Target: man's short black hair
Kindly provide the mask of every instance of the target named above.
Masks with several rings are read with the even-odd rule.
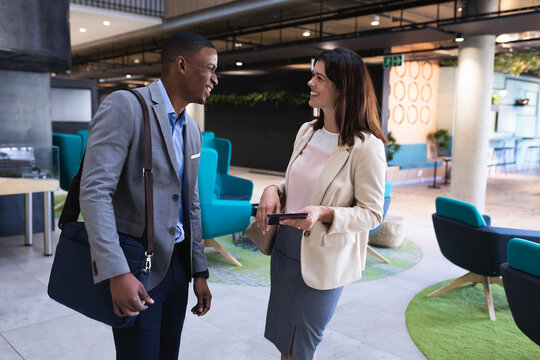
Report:
[[[204,48],[210,48],[215,49],[214,45],[209,40],[202,36],[191,32],[178,32],[170,37],[165,43],[162,49],[161,60],[162,65],[164,65],[175,61],[178,56],[190,57]]]

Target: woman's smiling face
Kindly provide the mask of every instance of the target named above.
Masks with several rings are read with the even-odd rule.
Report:
[[[325,70],[325,63],[322,61],[318,61],[314,64],[312,72],[313,74],[311,80],[307,83],[311,90],[310,94],[309,105],[315,108],[320,108],[327,111],[333,111],[338,95],[338,91],[334,84],[327,76]]]

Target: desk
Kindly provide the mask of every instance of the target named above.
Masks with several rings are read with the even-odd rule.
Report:
[[[445,163],[445,179],[444,184],[447,185],[448,183],[448,163],[453,160],[452,159],[451,157],[443,157],[442,159]]]
[[[493,150],[488,166],[498,166],[515,165],[517,158],[517,153],[519,142],[524,139],[521,137],[512,136],[510,137],[489,138],[490,146]],[[493,156],[495,155],[497,161],[498,156],[494,154],[499,151],[502,156],[502,161],[493,163],[492,161]],[[508,162],[506,159],[506,151],[512,151],[512,161]],[[511,142],[513,144],[511,146],[507,146],[507,142]]]
[[[55,179],[42,179],[12,178],[0,177],[0,195],[6,195],[25,194],[25,245],[31,246],[33,242],[32,201],[31,193],[38,192],[44,192],[44,255],[48,256],[52,255],[52,231],[51,222],[52,222],[51,213],[52,199],[51,192],[59,188],[59,181]]]
[[[443,158],[437,158],[430,161],[433,161],[433,184],[428,186],[428,188],[434,189],[438,189],[442,188],[437,184],[437,169],[442,159],[446,164],[446,172],[444,175],[444,185],[448,184],[448,161],[452,160],[452,158],[445,157]]]

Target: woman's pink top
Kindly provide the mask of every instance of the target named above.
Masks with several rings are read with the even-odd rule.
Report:
[[[330,132],[323,128],[315,132],[309,142],[291,166],[288,182],[288,192],[284,212],[297,212],[310,204],[314,188],[317,181],[331,154],[337,146],[339,134]]]

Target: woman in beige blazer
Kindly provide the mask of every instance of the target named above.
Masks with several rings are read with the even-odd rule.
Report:
[[[365,262],[369,230],[379,225],[382,221],[386,164],[384,146],[386,141],[380,127],[377,104],[370,76],[361,58],[354,52],[344,49],[324,50],[315,60],[312,79],[307,84],[311,88],[309,105],[322,111],[315,120],[304,124],[298,132],[284,181],[266,188],[260,200],[257,215],[257,222],[263,233],[269,230],[266,220],[267,214],[285,212],[308,212],[307,218],[281,220],[272,254],[271,265],[271,291],[266,322],[265,337],[274,343],[281,354],[281,359],[312,360],[324,330],[334,311],[343,286],[360,278]],[[286,199],[283,210],[280,203],[280,194]]]

